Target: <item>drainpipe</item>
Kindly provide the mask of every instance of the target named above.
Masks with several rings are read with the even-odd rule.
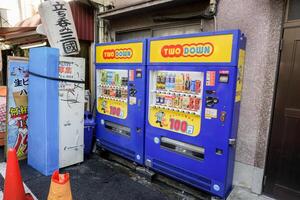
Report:
[[[105,34],[105,23],[104,19],[98,17],[98,14],[102,12],[106,11],[106,0],[102,0],[99,4],[97,1],[95,17],[94,19],[95,23],[95,34],[94,39],[95,43],[94,44],[106,42],[107,40],[107,38]],[[93,66],[90,71],[90,75],[91,101],[91,106],[92,110],[94,108],[94,114],[96,109],[94,107],[95,107],[96,97],[95,78],[96,71],[95,70],[95,62],[94,64],[95,58],[95,49],[93,44],[91,52],[92,52],[92,54],[91,58],[92,58],[91,62],[91,66]]]

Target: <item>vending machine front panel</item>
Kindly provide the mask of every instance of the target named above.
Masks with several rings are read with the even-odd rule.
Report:
[[[144,116],[145,108],[145,94],[146,72],[144,57],[145,51],[145,45],[144,41],[126,41],[128,42],[103,44],[96,46],[96,83],[97,113],[96,117],[97,123],[97,127],[96,136],[98,145],[105,149],[115,153],[140,164],[144,163],[144,126],[145,120]]]
[[[157,38],[149,39],[149,56],[147,70],[148,75],[147,84],[149,88],[147,94],[145,152],[145,165],[158,172],[162,173],[223,198],[227,196],[231,190],[235,147],[234,143],[236,138],[238,115],[240,100],[244,54],[245,39],[239,31],[218,32]],[[229,42],[225,46],[221,42],[223,36],[224,43]],[[217,56],[221,52],[226,55]]]

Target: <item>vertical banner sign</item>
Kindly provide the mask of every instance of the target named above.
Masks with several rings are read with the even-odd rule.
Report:
[[[39,15],[40,13],[43,28],[46,33],[49,42],[51,47],[60,49],[60,55],[67,55],[78,54],[80,50],[80,47],[75,26],[70,6],[67,2],[59,0],[49,0],[51,1],[46,1],[40,4],[39,9]]]
[[[7,148],[15,148],[19,159],[25,158],[27,154],[27,149],[28,129],[27,125],[28,113],[27,106],[28,108],[28,99],[27,95],[29,74],[28,73],[28,59],[19,57],[8,57],[7,84],[8,89],[7,116]]]

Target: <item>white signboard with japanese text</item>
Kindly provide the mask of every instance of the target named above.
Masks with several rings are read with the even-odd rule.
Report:
[[[40,13],[43,29],[46,34],[51,47],[60,49],[60,55],[69,55],[78,54],[80,50],[80,46],[72,14],[70,6],[67,2],[60,0],[50,0],[44,2],[40,4],[39,9],[39,15]]]
[[[59,166],[60,168],[72,165],[78,163],[83,162],[84,146],[84,115],[85,89],[84,85],[85,75],[85,61],[83,58],[67,57],[60,57],[59,72],[59,78],[68,80],[83,81],[83,83],[79,83],[64,81],[59,81]]]

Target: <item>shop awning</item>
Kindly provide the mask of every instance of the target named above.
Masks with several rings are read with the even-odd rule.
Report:
[[[43,35],[38,34],[36,31],[36,27],[0,27],[0,42],[10,45],[18,45],[27,43],[31,43],[39,41],[46,40],[46,37]]]

